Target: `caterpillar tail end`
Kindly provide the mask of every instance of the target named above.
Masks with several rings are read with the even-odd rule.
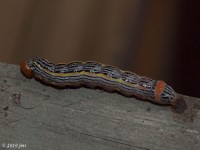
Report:
[[[177,113],[185,113],[183,112],[187,109],[187,105],[183,97],[179,95],[177,95],[176,101],[174,105],[173,106],[173,111]]]

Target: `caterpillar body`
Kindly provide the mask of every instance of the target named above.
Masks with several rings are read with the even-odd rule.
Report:
[[[86,86],[90,88],[100,87],[104,90],[109,92],[116,91],[126,96],[133,96],[140,99],[148,100],[152,102],[160,104],[164,104],[173,106],[174,110],[179,113],[183,113],[186,108],[186,104],[183,98],[178,94],[168,85],[164,81],[160,80],[157,81],[146,77],[139,76],[134,73],[127,71],[123,71],[113,66],[112,66],[90,61],[86,62],[82,62],[78,61],[65,64],[56,64],[52,63],[45,59],[41,58],[34,58],[27,61],[21,62],[20,67],[21,71],[28,79],[33,77],[42,82],[49,85],[61,88],[68,87],[77,87]]]

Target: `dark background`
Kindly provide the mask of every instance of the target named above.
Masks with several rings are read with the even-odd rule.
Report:
[[[68,62],[78,60],[84,61],[91,60],[116,66],[124,70],[129,70],[143,76],[147,76],[157,80],[162,78],[179,93],[192,96],[199,97],[200,71],[199,72],[200,60],[200,2],[192,0],[169,0],[165,1],[157,0],[146,1],[138,0],[45,0],[19,0],[17,1],[11,0],[0,1],[0,61],[2,62],[18,64],[22,60],[38,56],[46,58],[54,62]]]
[[[200,2],[196,0],[197,1],[193,0],[189,1],[185,0],[181,2],[181,7],[179,15],[179,21],[177,30],[177,34],[178,36],[176,40],[177,47],[176,60],[175,66],[174,70],[175,74],[172,79],[175,83],[175,85],[179,91],[180,91],[185,94],[200,97],[200,91],[199,87],[200,83],[200,69],[199,71],[200,63]]]

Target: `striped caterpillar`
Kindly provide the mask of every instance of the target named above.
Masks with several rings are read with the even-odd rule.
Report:
[[[28,78],[32,78],[34,75],[34,78],[44,83],[52,86],[61,88],[68,87],[77,87],[86,86],[90,88],[94,88],[99,87],[106,91],[110,92],[115,91],[125,96],[133,96],[140,99],[147,100],[155,103],[173,106],[174,110],[179,113],[183,113],[186,108],[186,104],[183,98],[178,94],[168,85],[164,81],[160,80],[156,81],[152,79],[145,77],[139,76],[134,73],[126,71],[123,71],[115,67],[94,62],[73,62],[66,64],[54,64],[42,58],[35,58],[27,61],[23,61],[20,65],[21,72]]]

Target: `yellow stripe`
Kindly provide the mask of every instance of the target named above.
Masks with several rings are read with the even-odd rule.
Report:
[[[107,76],[103,74],[98,73],[98,74],[93,73],[89,72],[81,71],[82,72],[67,73],[57,73],[51,72],[48,70],[44,68],[42,68],[38,63],[37,66],[38,67],[42,70],[48,74],[53,75],[51,76],[64,77],[70,77],[74,76],[87,75],[93,77],[97,77],[101,78],[115,82],[126,85],[127,86],[134,87],[138,88],[140,86],[137,84],[133,84],[125,81],[121,79],[122,78],[117,79]]]

